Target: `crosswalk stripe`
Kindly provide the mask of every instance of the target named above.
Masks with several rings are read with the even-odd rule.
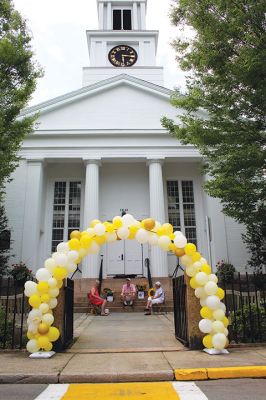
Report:
[[[178,395],[180,399],[181,400],[208,400],[208,399],[205,395],[200,389],[194,382],[173,382],[172,384]]]
[[[69,386],[69,384],[50,384],[40,395],[35,398],[35,400],[61,400],[64,395],[68,390]]]

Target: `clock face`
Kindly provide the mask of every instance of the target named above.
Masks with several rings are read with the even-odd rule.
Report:
[[[110,50],[109,55],[109,59],[110,63],[116,67],[130,67],[134,65],[136,63],[137,59],[137,54],[136,50],[129,46],[125,45],[119,45]]]

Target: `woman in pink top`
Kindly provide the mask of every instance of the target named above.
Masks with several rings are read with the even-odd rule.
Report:
[[[99,287],[100,283],[97,279],[95,283],[95,284],[91,289],[89,293],[89,299],[91,304],[96,306],[100,306],[101,308],[101,314],[102,316],[106,316],[110,314],[105,311],[105,310],[107,303],[108,302],[104,299],[100,297],[99,292]]]
[[[127,277],[126,281],[127,282],[123,285],[121,294],[121,298],[125,306],[130,305],[132,305],[136,295],[136,290],[135,285],[131,283],[131,279]]]

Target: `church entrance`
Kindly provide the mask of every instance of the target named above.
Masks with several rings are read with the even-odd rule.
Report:
[[[126,275],[131,275],[144,276],[146,275],[145,271],[144,262],[148,255],[148,245],[142,245],[135,241],[127,241],[121,240],[107,245],[107,276]]]

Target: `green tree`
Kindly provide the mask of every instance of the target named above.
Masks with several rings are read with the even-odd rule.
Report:
[[[180,28],[180,33],[173,44],[177,54],[177,59],[182,69],[187,72],[187,92],[185,96],[177,90],[172,97],[172,103],[175,107],[185,109],[180,124],[166,118],[162,120],[163,125],[184,144],[193,144],[205,159],[204,170],[211,178],[204,186],[210,196],[220,198],[224,213],[247,226],[257,224],[266,219],[266,188],[265,181],[266,155],[265,120],[265,86],[266,76],[265,61],[266,57],[265,0],[180,0],[171,8],[171,21]],[[184,28],[190,28],[193,34],[191,39],[186,39]],[[265,243],[265,230],[263,239]]]
[[[20,113],[26,106],[36,86],[36,79],[41,76],[41,70],[35,62],[33,58],[33,52],[31,46],[31,36],[29,33],[25,22],[21,16],[14,8],[12,0],[0,0],[0,215],[0,231],[6,230],[7,223],[2,206],[4,193],[4,188],[9,179],[11,174],[17,166],[19,159],[17,155],[20,148],[21,143],[26,136],[33,131],[34,122],[37,117],[29,117],[23,118],[19,117]]]

